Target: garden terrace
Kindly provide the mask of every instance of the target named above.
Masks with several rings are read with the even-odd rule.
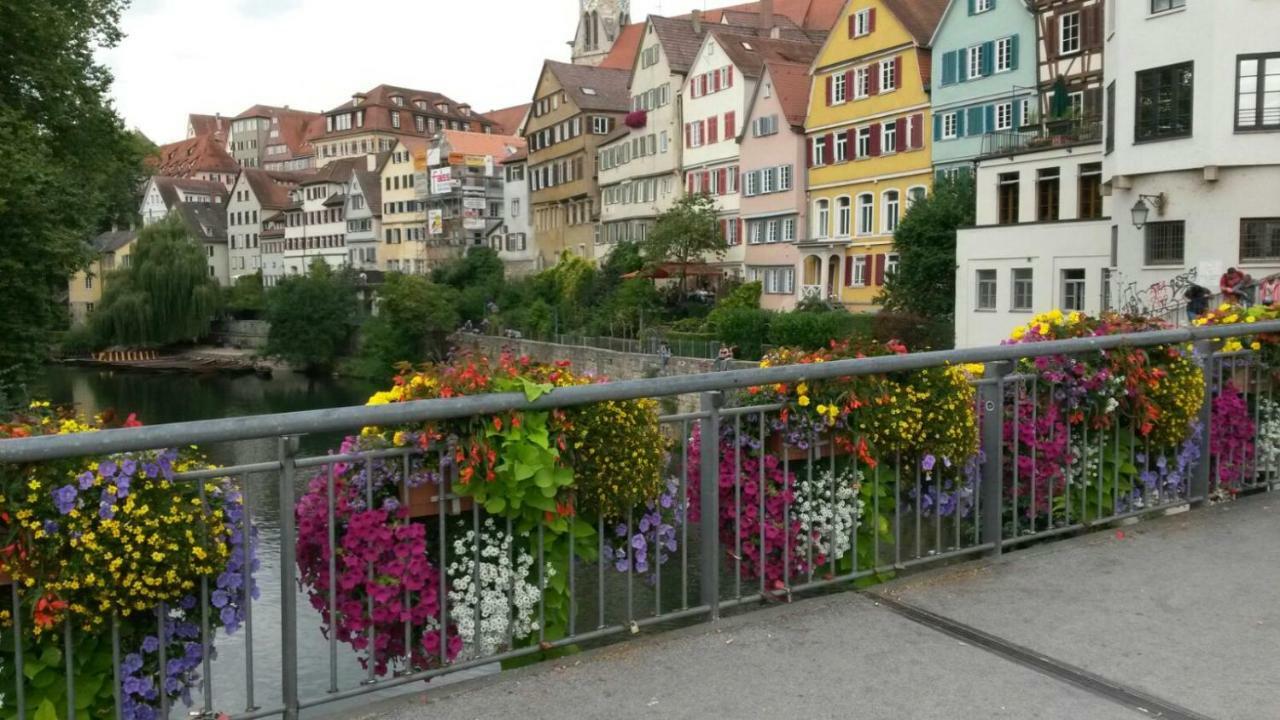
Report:
[[[607,383],[522,359],[469,357],[404,375],[366,406],[143,427],[65,427],[37,405],[0,440],[0,480],[6,499],[4,564],[15,580],[0,642],[5,718],[62,717],[70,706],[102,718],[166,716],[178,701],[235,718],[284,717],[466,670],[556,656],[656,626],[703,621],[824,590],[872,585],[928,567],[1001,553],[1129,520],[1221,503],[1274,486],[1280,466],[1280,414],[1272,396],[1272,371],[1280,320],[1254,317],[1247,327],[1230,314],[1195,329],[1158,330],[1141,321],[1048,313],[1015,332],[1015,342],[995,347],[909,355],[897,344],[769,353],[758,369]],[[87,606],[119,598],[112,569],[53,570],[115,527],[155,527],[122,492],[120,478],[161,507],[165,491],[198,510],[186,528],[211,532],[206,551],[215,570],[166,557],[140,574],[182,571],[155,606],[120,607],[98,628]],[[271,441],[278,451],[270,462],[221,467],[149,453],[248,439]],[[327,455],[306,456],[298,452],[298,436],[337,432],[348,436]],[[278,538],[278,576],[254,575],[256,547]],[[698,411],[659,417],[657,399],[697,393]],[[263,486],[276,493],[282,513],[264,520],[249,502]],[[301,679],[299,656],[322,646],[328,672]],[[278,593],[276,616],[264,618],[253,583]],[[1231,514],[1200,512],[1204,523],[1232,524]],[[733,627],[750,628],[755,616],[743,614]],[[245,648],[214,659],[214,647]]]

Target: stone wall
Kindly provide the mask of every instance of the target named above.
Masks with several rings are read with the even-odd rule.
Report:
[[[216,324],[213,331],[213,339],[220,345],[238,348],[251,349],[260,349],[266,346],[270,330],[270,322],[258,320],[230,320]]]

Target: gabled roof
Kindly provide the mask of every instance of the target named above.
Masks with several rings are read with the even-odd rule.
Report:
[[[270,146],[280,145],[286,148],[287,152],[270,155],[267,161],[275,163],[312,155],[314,151],[309,142],[313,130],[318,130],[322,135],[324,126],[324,114],[259,104],[244,110],[236,119],[253,118],[266,118],[272,120],[274,127],[277,131],[277,137],[268,139],[266,144]]]
[[[209,115],[192,113],[188,115],[188,123],[192,138],[223,133],[228,129],[229,122],[221,114]]]
[[[947,9],[950,0],[882,0],[885,7],[889,9],[914,39],[918,46],[929,47],[935,31]]]
[[[720,29],[712,29],[711,33],[721,46],[734,64],[743,75],[754,78],[759,78],[767,60],[809,65],[817,55],[821,47],[817,42],[802,42],[764,38]]]
[[[299,186],[346,182],[351,176],[354,170],[359,167],[367,167],[366,156],[358,156],[338,159],[331,162],[307,176],[300,182]],[[292,209],[292,205],[285,209]]]
[[[838,21],[847,0],[774,0],[774,15],[786,17],[802,29],[829,32]],[[720,22],[724,14],[736,11],[758,13],[760,9],[760,2],[749,2],[706,11],[703,16],[713,22]]]
[[[794,127],[803,128],[807,114],[812,84],[807,65],[777,61],[767,61],[766,66],[773,83],[774,92],[788,122]]]
[[[373,217],[381,217],[382,213],[380,172],[390,156],[389,152],[378,153],[374,171],[368,170],[367,160],[365,166],[355,168],[353,181],[359,184],[365,198],[365,205]]]
[[[645,23],[632,23],[623,27],[605,59],[601,63],[599,67],[607,69],[617,69],[630,71],[634,64],[634,60],[644,36]]]
[[[528,160],[528,153],[527,146],[523,146],[518,150],[500,162],[503,164],[512,164]]]
[[[627,64],[625,69],[617,69],[571,64],[547,60],[544,64],[544,70],[553,73],[564,90],[580,110],[594,110],[618,112],[627,112],[630,108],[629,84],[631,73],[631,62]]]
[[[184,177],[199,172],[236,172],[240,167],[225,150],[225,141],[212,134],[206,134],[158,147],[155,153],[146,160],[147,164],[155,174],[176,177]]]
[[[132,228],[127,230],[113,230],[102,233],[95,237],[91,242],[92,247],[98,252],[103,254],[117,251],[137,238],[138,232]]]
[[[447,144],[451,152],[467,155],[486,156],[493,156],[497,162],[505,159],[515,152],[526,148],[526,142],[524,138],[513,135],[500,135],[446,130],[441,132],[441,139],[443,143]]]
[[[298,185],[307,176],[303,174],[269,171],[253,168],[247,168],[242,171],[242,177],[249,185],[255,196],[263,209],[280,209],[288,205],[291,201],[289,196],[290,190]]]
[[[185,178],[161,176],[154,176],[151,180],[156,186],[166,207],[170,210],[182,201],[181,191],[187,191],[199,193],[205,193],[225,199],[229,194],[224,184],[220,182],[191,178]]]
[[[191,237],[198,241],[208,243],[225,244],[227,240],[226,231],[226,213],[221,205],[181,202],[174,209],[183,223]]]
[[[722,11],[720,23],[702,22],[699,30],[695,30],[691,15],[684,15],[670,18],[651,15],[649,19],[662,46],[670,69],[675,73],[687,74],[696,57],[706,33],[712,30],[717,30],[760,35],[759,14],[740,10]],[[803,30],[785,15],[775,15],[773,26],[779,29],[780,39],[820,43],[825,36],[825,32],[814,31],[810,33]]]
[[[531,103],[526,103],[519,105],[498,109],[483,114],[494,123],[493,132],[506,135],[518,135],[521,127],[531,107]]]

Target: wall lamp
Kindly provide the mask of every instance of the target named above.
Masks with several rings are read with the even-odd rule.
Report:
[[[1166,203],[1166,196],[1163,192],[1156,195],[1150,195],[1140,194],[1137,201],[1131,210],[1133,225],[1140,231],[1148,221],[1151,208],[1155,209],[1158,216],[1163,216]]]

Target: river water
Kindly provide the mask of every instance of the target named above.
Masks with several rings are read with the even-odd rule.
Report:
[[[295,411],[363,404],[376,388],[368,383],[350,380],[310,380],[298,375],[280,374],[270,380],[253,376],[159,374],[51,365],[35,394],[59,404],[73,404],[88,415],[111,408],[122,414],[135,413],[140,421],[148,425],[183,421]],[[277,475],[251,476],[247,490],[255,525],[259,528],[261,569],[257,576],[262,595],[253,608],[254,705],[272,708],[280,703],[279,682],[280,654],[279,485]],[[320,630],[320,616],[302,593],[298,593],[299,684],[302,698],[323,698],[329,686],[329,648]],[[215,710],[234,714],[245,710],[248,696],[245,669],[245,633],[243,629],[232,636],[217,635],[213,673]],[[268,438],[201,447],[214,464],[226,466],[276,459],[276,440]],[[337,662],[340,688],[354,688],[365,676],[353,653],[341,645]],[[324,454],[342,439],[339,435],[318,435],[301,438],[303,454]],[[342,703],[313,713],[342,712]],[[175,708],[173,717],[183,716],[186,708]],[[300,477],[298,492],[306,479]]]

